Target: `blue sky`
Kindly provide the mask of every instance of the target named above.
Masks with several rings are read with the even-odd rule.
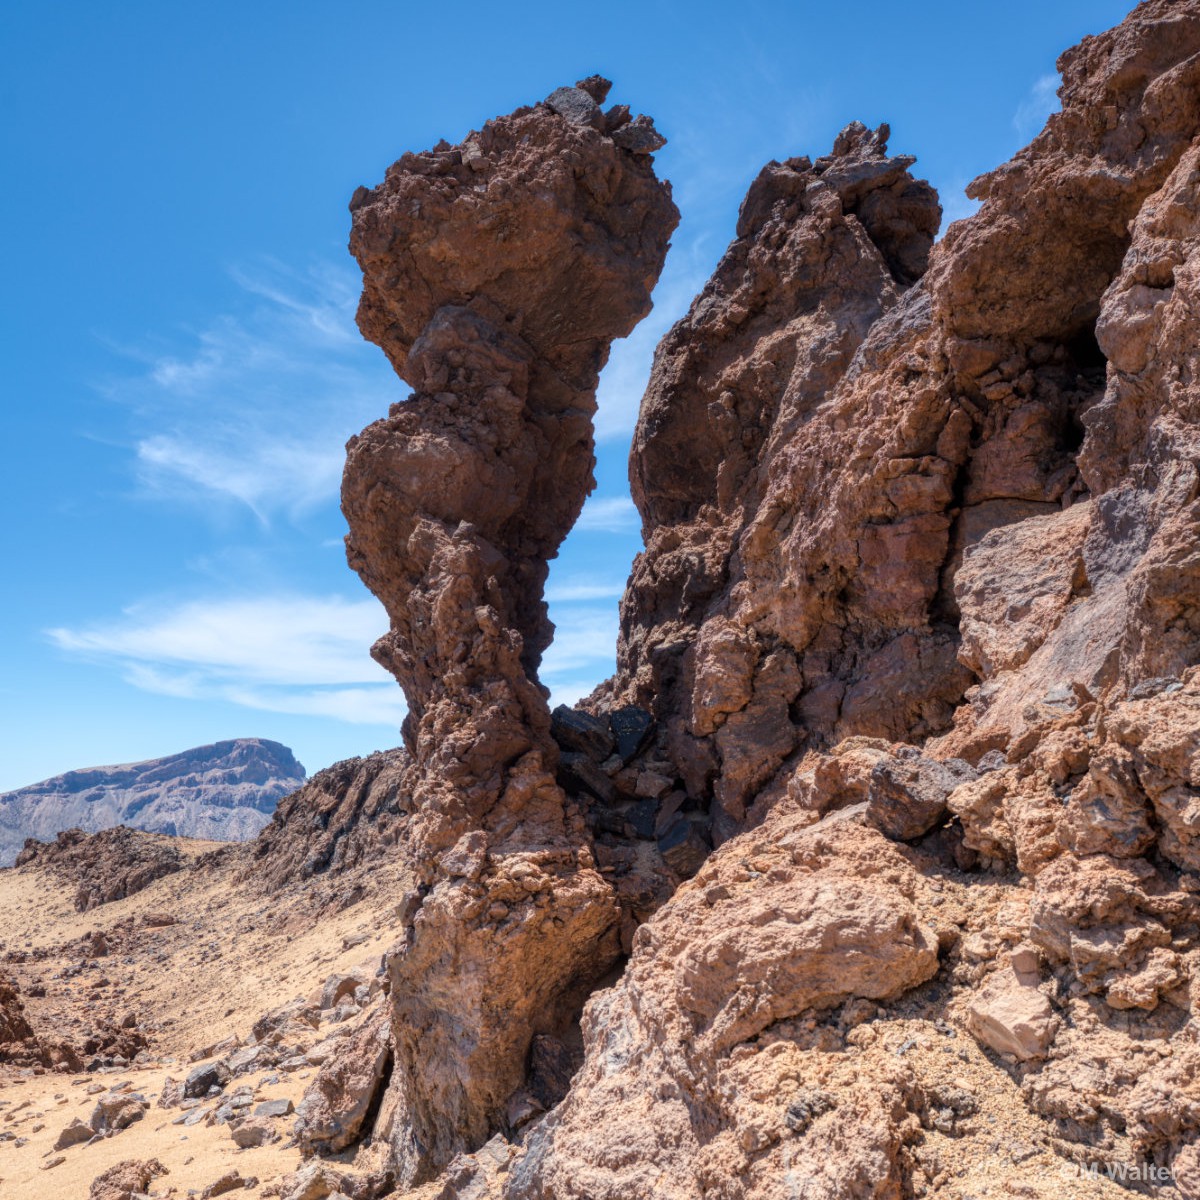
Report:
[[[615,350],[600,389],[598,489],[552,570],[549,597],[559,632],[544,674],[559,700],[584,693],[612,670],[617,598],[640,540],[625,478],[628,443],[655,342],[708,276],[731,236],[740,197],[766,159],[825,152],[846,121],[890,122],[893,150],[919,155],[918,171],[939,187],[949,220],[969,213],[962,186],[1025,143],[1055,104],[1054,58],[1062,48],[1121,19],[1130,5],[1101,0],[823,4],[774,0],[688,4],[650,0],[630,6],[281,2],[13,2],[0,12],[4,248],[2,614],[0,645],[0,791],[79,766],[147,758],[226,737],[264,736],[288,743],[309,770],[397,742],[402,695],[366,652],[385,624],[381,609],[344,564],[337,497],[343,442],[407,390],[352,324],[358,278],[346,250],[348,197],[407,149],[422,149],[596,71],[616,80],[612,100],[652,114],[671,143],[657,158],[684,215],[649,319]]]

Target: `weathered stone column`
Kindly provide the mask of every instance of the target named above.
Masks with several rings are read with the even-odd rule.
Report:
[[[418,1180],[502,1127],[510,1100],[524,1082],[532,1035],[554,1033],[574,1018],[588,987],[617,956],[612,890],[595,868],[585,827],[553,779],[556,755],[537,667],[553,633],[542,597],[548,566],[592,487],[595,388],[613,339],[627,334],[646,313],[678,215],[666,185],[655,178],[650,153],[664,144],[648,119],[601,107],[610,84],[596,77],[485,125],[459,145],[401,157],[379,187],[354,194],[351,247],[365,275],[358,322],[365,336],[380,345],[416,393],[349,443],[343,489],[349,561],[387,609],[392,625],[373,653],[401,681],[410,707],[404,737],[414,759],[407,782],[412,808],[403,851],[411,860],[416,889],[405,901],[406,933],[391,962],[393,1035],[392,1138],[401,1182]]]

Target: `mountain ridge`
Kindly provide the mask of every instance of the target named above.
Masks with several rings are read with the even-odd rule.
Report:
[[[269,820],[277,802],[305,782],[306,772],[288,747],[266,738],[235,738],[191,748],[166,756],[137,762],[85,767],[64,773],[0,795],[0,865],[10,865],[27,838],[51,839],[60,831],[73,827],[93,832],[123,824],[150,832],[222,840],[245,840],[256,835]]]

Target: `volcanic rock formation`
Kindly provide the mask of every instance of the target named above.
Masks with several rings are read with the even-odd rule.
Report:
[[[666,747],[693,796],[714,793],[717,836],[735,831],[754,796],[779,794],[797,754],[857,734],[913,741],[946,731],[990,652],[1002,666],[1018,666],[1045,608],[1086,585],[1082,572],[1054,590],[1017,567],[1036,542],[1047,568],[1072,556],[1046,538],[1084,540],[1096,518],[1055,513],[1128,479],[1149,431],[1142,394],[1166,398],[1163,375],[1122,382],[1122,374],[1142,371],[1176,257],[1135,251],[1096,322],[1141,210],[1135,242],[1170,241],[1150,230],[1158,204],[1147,204],[1195,135],[1195,18],[1188,5],[1143,6],[1126,25],[1063,56],[1063,110],[1013,162],[970,186],[983,211],[951,228],[921,280],[939,214],[933,191],[906,174],[910,159],[886,157],[886,134],[849,126],[828,158],[769,164],[746,197],[734,242],[708,286],[661,346],[635,437],[630,473],[647,538],[624,601],[615,698],[650,705],[670,726]],[[960,613],[958,565],[992,531],[992,536],[987,605]],[[1112,497],[1109,521],[1148,530],[1153,520]],[[1105,355],[1115,353],[1117,375],[1105,399]],[[1006,599],[1026,585],[1036,612]],[[1162,654],[1176,672],[1188,655]]]
[[[339,875],[393,847],[401,835],[406,816],[404,776],[412,761],[402,748],[373,754],[364,759],[344,760],[314,775],[301,787],[279,803],[269,823],[253,844],[253,862],[244,874],[274,894],[290,884],[325,873]]]
[[[611,343],[645,316],[677,217],[668,186],[655,179],[650,153],[663,143],[650,122],[621,106],[600,110],[610,85],[596,76],[487,124],[459,145],[401,157],[377,188],[354,194],[351,247],[365,275],[358,323],[417,392],[349,443],[343,490],[349,561],[387,608],[392,626],[373,651],[404,687],[410,709],[403,733],[412,761],[403,785],[408,814],[401,849],[412,870],[412,890],[402,903],[403,941],[390,961],[394,1066],[386,1116],[400,1182],[419,1181],[462,1150],[476,1148],[503,1125],[509,1100],[523,1083],[533,1035],[556,1036],[571,1024],[588,989],[618,956],[618,905],[596,866],[584,822],[555,781],[556,751],[537,667],[552,632],[541,595],[548,566],[592,487],[594,392]]]
[[[76,828],[61,832],[53,843],[44,844],[30,838],[16,860],[16,867],[38,862],[75,887],[75,907],[80,912],[136,894],[157,879],[182,869],[183,861],[176,844],[168,838],[120,826],[89,835]]]
[[[386,1141],[388,1166],[414,1197],[742,1200],[980,1194],[998,1178],[1023,1195],[1110,1194],[1091,1176],[1063,1184],[1070,1163],[1200,1193],[1200,608],[1200,380],[1200,0],[1145,0],[1123,24],[1062,56],[1062,110],[1014,160],[970,186],[983,207],[937,242],[939,200],[879,129],[848,125],[827,156],[767,164],[743,203],[735,239],[700,297],[658,348],[629,464],[646,540],[622,602],[617,674],[578,709],[549,712],[535,672],[550,635],[541,585],[591,483],[593,390],[609,344],[646,311],[676,213],[648,158],[661,142],[648,120],[600,107],[609,85],[595,77],[429,154],[404,156],[376,190],[355,193],[352,248],[365,272],[360,325],[418,392],[350,443],[343,493],[350,560],[392,618],[374,654],[404,685],[411,711],[388,799],[372,800],[411,884],[397,906],[403,937],[388,957],[390,1040],[374,1016],[310,1090],[300,1134],[309,1153],[344,1152],[354,1137]],[[322,866],[351,845],[374,785],[353,767],[318,806],[351,832],[317,847]],[[266,839],[285,847],[299,803]]]
[[[264,739],[235,739],[144,762],[77,770],[0,796],[0,864],[9,865],[28,837],[48,841],[61,831],[74,828],[92,832],[124,824],[142,830],[179,836],[240,841],[254,837],[268,820],[277,802],[304,782],[305,772],[287,747]]]
[[[593,711],[632,701],[655,711],[663,754],[698,805],[710,804],[717,854],[638,934],[621,984],[591,1001],[584,1017],[588,1055],[567,1101],[536,1130],[502,1187],[513,1196],[897,1196],[944,1184],[937,1135],[966,1136],[934,1056],[905,1068],[870,1054],[843,994],[822,994],[824,946],[838,945],[845,994],[888,1001],[876,1021],[919,1017],[934,1036],[947,1018],[972,1034],[1020,1088],[1004,1118],[1068,1160],[1160,1172],[1191,1196],[1197,1160],[1195,970],[1200,943],[1197,813],[1200,802],[1197,411],[1200,4],[1149,0],[1115,31],[1086,41],[1061,59],[1063,109],[1026,151],[970,188],[985,204],[927,254],[935,198],[885,154],[886,132],[849,126],[828,158],[768,165],[745,201],[736,240],[705,291],[660,347],[635,439],[630,471],[648,539],[623,602],[619,674],[592,698]],[[920,938],[872,929],[873,901],[858,894],[873,827],[918,847],[893,847],[938,893],[922,897],[898,870],[886,880],[894,920],[939,921],[942,992],[919,989],[898,1003],[856,972],[906,953],[894,976],[906,990],[938,968],[918,966]],[[827,848],[837,892],[813,899],[808,838]],[[855,1057],[852,1072],[827,1067],[828,1050]],[[652,1112],[631,1141],[626,1111]]]

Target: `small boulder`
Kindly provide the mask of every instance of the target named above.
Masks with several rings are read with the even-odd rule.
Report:
[[[219,1089],[224,1087],[232,1077],[229,1069],[224,1062],[219,1061],[198,1066],[189,1073],[184,1084],[184,1096],[190,1098],[201,1098],[206,1096],[215,1088]]]
[[[318,1029],[320,1022],[320,1015],[318,1006],[301,998],[297,998],[264,1014],[255,1024],[252,1029],[253,1042],[275,1044],[283,1040],[291,1026],[306,1026],[310,1029]]]
[[[89,1192],[89,1200],[137,1200],[146,1194],[153,1179],[169,1174],[166,1167],[156,1159],[146,1160],[123,1160],[92,1180]]]
[[[279,1140],[280,1134],[269,1119],[262,1117],[250,1117],[231,1129],[231,1137],[235,1144],[241,1149],[254,1148]]]
[[[557,779],[561,787],[571,795],[587,794],[606,804],[611,804],[616,796],[613,782],[589,755],[572,751],[560,754],[557,772]]]
[[[322,987],[319,1001],[321,1010],[327,1010],[335,1008],[340,1000],[346,997],[353,997],[356,989],[364,983],[362,976],[352,973],[330,975]]]
[[[680,816],[657,840],[658,849],[667,865],[680,877],[689,878],[697,872],[711,851],[711,847],[692,822]]]
[[[76,1118],[66,1127],[62,1130],[54,1144],[53,1149],[59,1151],[90,1140],[95,1135],[95,1131],[91,1126]]]
[[[667,139],[657,131],[650,117],[640,114],[630,122],[616,129],[611,135],[614,142],[623,149],[635,155],[645,155],[652,154],[666,145]]]
[[[646,745],[654,728],[654,719],[648,711],[637,706],[626,706],[611,713],[609,717],[609,726],[615,740],[616,751],[626,763],[636,756]]]
[[[548,107],[571,123],[600,130],[604,129],[604,115],[593,97],[581,88],[573,87],[559,87],[545,101]]]
[[[612,82],[606,78],[596,73],[576,82],[575,87],[587,93],[598,105],[604,103],[612,86]]]
[[[203,1190],[201,1194],[202,1200],[209,1200],[233,1191],[246,1188],[247,1182],[236,1169],[223,1175]]]
[[[290,1115],[296,1110],[292,1100],[285,1098],[264,1101],[257,1106],[254,1113],[255,1118],[282,1118]]]
[[[344,1040],[322,1067],[302,1099],[294,1128],[295,1139],[306,1153],[335,1153],[351,1145],[362,1136],[364,1123],[383,1082],[391,1052],[390,1025],[382,1011]]]
[[[183,1082],[168,1075],[164,1081],[157,1099],[157,1106],[161,1108],[168,1108],[177,1106],[185,1099]]]
[[[149,1107],[148,1102],[139,1095],[108,1094],[99,1099],[90,1119],[90,1125],[94,1132],[99,1134],[126,1129],[135,1122],[142,1119]]]
[[[1032,983],[1024,982],[1012,969],[1003,969],[992,975],[968,1007],[968,1027],[977,1040],[998,1053],[1011,1055],[1021,1061],[1036,1060],[1044,1058],[1058,1030],[1059,1022],[1047,997]]]
[[[897,840],[912,840],[930,831],[945,816],[947,796],[959,785],[974,780],[977,774],[967,763],[958,759],[939,761],[928,757],[909,747],[903,747],[898,753],[881,758],[872,769],[867,794],[867,815],[872,824],[887,836]]]
[[[264,1044],[257,1044],[239,1048],[222,1061],[234,1078],[251,1072],[268,1069],[274,1066],[278,1060],[278,1055],[272,1047]]]
[[[573,709],[565,705],[560,705],[553,710],[551,732],[554,739],[563,750],[585,754],[599,764],[613,755],[615,745],[614,739],[606,722],[587,713]]]

